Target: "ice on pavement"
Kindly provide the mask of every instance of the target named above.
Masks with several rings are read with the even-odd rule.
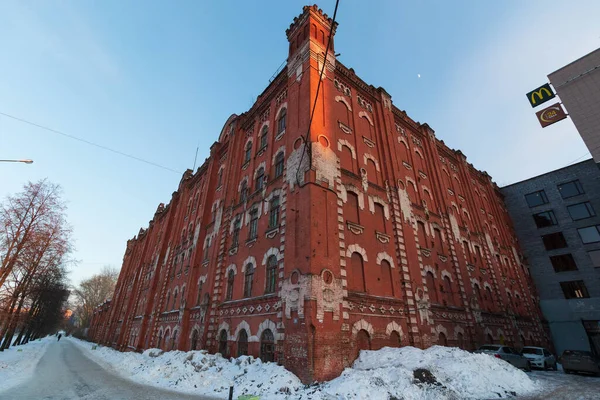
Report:
[[[24,345],[16,346],[12,346],[0,353],[0,392],[4,391],[10,388],[18,385],[30,379],[40,358],[44,355],[49,344],[57,340],[53,335],[52,336],[32,341]]]
[[[266,363],[249,356],[227,359],[201,351],[174,351],[162,353],[159,349],[150,349],[141,354],[132,352],[122,353],[106,347],[98,346],[96,350],[92,350],[93,344],[72,339],[86,350],[85,354],[123,376],[138,382],[194,394],[227,398],[230,382],[234,385],[235,395],[250,394],[259,395],[261,399],[313,399],[317,400],[348,399],[385,400],[392,398],[414,400],[509,398],[534,392],[540,388],[526,374],[506,362],[484,354],[474,354],[455,348],[436,346],[423,350],[412,347],[394,348],[385,348],[375,351],[362,351],[352,367],[345,370],[341,376],[331,381],[312,385],[303,385],[295,375],[274,363]],[[439,384],[426,384],[415,382],[413,371],[418,368],[427,368],[436,378]]]

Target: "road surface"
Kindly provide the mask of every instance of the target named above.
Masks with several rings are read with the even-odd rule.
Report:
[[[544,400],[548,399],[557,400],[596,400],[600,399],[600,377],[596,377],[583,374],[579,375],[571,374],[565,374],[559,365],[559,371],[535,371],[529,374],[531,379],[535,382],[539,383],[542,388],[542,392],[533,395],[521,397],[518,399],[527,400]]]
[[[61,400],[74,399],[97,400],[123,400],[128,399],[145,400],[158,399],[163,400],[176,399],[215,400],[206,397],[192,396],[141,385],[121,378],[103,368],[83,355],[82,351],[75,345],[66,340],[49,344],[46,352],[39,362],[30,380],[5,392],[0,392],[0,399],[13,400]]]

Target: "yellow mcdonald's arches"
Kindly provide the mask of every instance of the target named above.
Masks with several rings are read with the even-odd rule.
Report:
[[[545,95],[548,96],[552,96],[552,92],[551,92],[545,87],[541,87],[539,90],[531,92],[531,102],[532,104],[536,104],[537,102],[535,97],[537,96],[538,99],[541,100],[544,98],[544,94],[541,93],[544,91],[545,91]]]

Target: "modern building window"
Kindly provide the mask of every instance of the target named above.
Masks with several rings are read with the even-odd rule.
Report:
[[[283,108],[280,113],[278,121],[278,135],[282,134],[285,132],[286,126],[286,122],[287,112],[286,108]]]
[[[252,296],[252,290],[253,282],[254,270],[253,265],[249,263],[246,267],[245,275],[244,290],[244,297],[248,298]]]
[[[563,198],[567,198],[579,195],[584,193],[582,186],[578,179],[573,181],[569,182],[558,185],[558,189],[562,197]]]
[[[551,256],[550,259],[551,262],[555,271],[555,272],[559,272],[572,271],[577,270],[577,266],[571,254],[563,254],[561,255]]]
[[[265,125],[262,130],[260,140],[260,146],[259,151],[265,149],[267,146],[268,129],[269,128]]]
[[[255,209],[250,212],[250,219],[249,236],[249,240],[255,239],[257,237],[258,219],[258,211],[259,210]]]
[[[268,257],[267,263],[266,280],[265,293],[269,294],[270,293],[274,293],[276,288],[277,270],[277,257],[273,255]]]
[[[586,244],[591,243],[600,242],[600,232],[598,228],[600,227],[599,225],[594,225],[596,226],[591,226],[583,228],[579,228],[578,231],[579,234],[583,243]]]
[[[529,206],[529,207],[533,207],[541,205],[546,204],[548,203],[548,199],[543,189],[540,191],[535,192],[525,195],[525,198]]]
[[[284,165],[284,154],[283,152],[279,152],[276,156],[275,163],[275,178],[277,178],[283,175]]]
[[[231,300],[232,300],[234,282],[235,274],[233,270],[230,270],[228,273],[226,295],[226,301]]]
[[[567,247],[567,243],[562,232],[557,232],[549,234],[542,236],[542,240],[546,250],[552,250]]]
[[[255,190],[258,191],[263,189],[265,178],[265,173],[264,168],[261,167],[257,172],[255,183]]]
[[[588,254],[595,268],[600,268],[600,250],[592,250],[594,251],[589,251]]]
[[[566,299],[583,298],[588,298],[590,297],[584,282],[581,280],[576,281],[572,281],[560,282],[560,285],[563,291],[564,295]]]
[[[270,228],[274,228],[278,226],[279,224],[279,210],[280,212],[279,196],[274,196],[270,202],[269,211],[269,226]]]
[[[591,217],[596,215],[594,210],[592,206],[589,202],[585,202],[581,203],[568,206],[567,208],[571,217],[574,221],[583,219]]]
[[[249,162],[251,158],[252,146],[252,141],[249,141],[246,146],[245,151],[244,164],[245,164]]]
[[[532,215],[537,227],[540,228],[556,225],[557,225],[557,221],[554,212],[552,210],[546,211]]]

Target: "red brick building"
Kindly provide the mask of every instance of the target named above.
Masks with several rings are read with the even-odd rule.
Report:
[[[502,342],[515,345],[546,343],[537,301],[500,193],[488,174],[475,169],[460,151],[452,150],[436,138],[430,126],[415,122],[393,104],[389,93],[366,83],[335,58],[332,37],[307,144],[305,143],[332,20],[315,6],[305,8],[286,31],[290,49],[287,65],[262,93],[249,111],[228,118],[205,163],[196,171],[187,170],[167,206],[160,204],[148,228],[129,241],[114,298],[97,309],[89,333],[94,340],[122,350],[141,350],[152,347],[183,350],[204,349],[229,355],[248,354],[279,362],[307,382],[332,378],[353,362],[360,349],[410,345],[422,347],[438,344],[470,349],[487,342]]]

